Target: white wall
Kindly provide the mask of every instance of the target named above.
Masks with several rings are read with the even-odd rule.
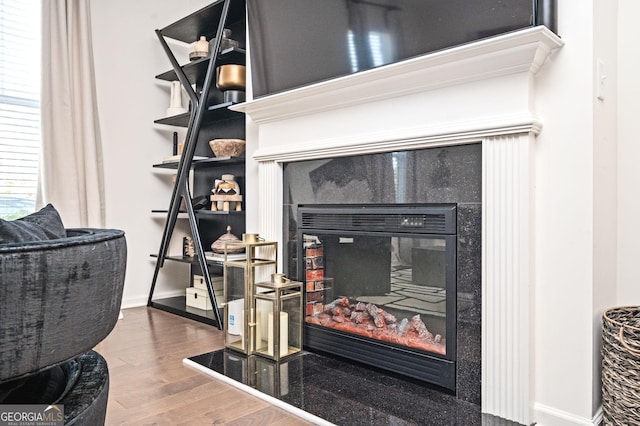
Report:
[[[640,228],[637,223],[640,216],[640,200],[638,189],[640,185],[640,168],[637,163],[640,158],[640,144],[638,138],[637,122],[640,111],[640,50],[637,43],[640,38],[640,27],[636,19],[640,14],[640,3],[636,0],[619,0],[618,49],[619,64],[618,69],[618,102],[619,107],[618,124],[618,280],[618,305],[640,305],[640,281],[637,268],[640,251]]]
[[[91,5],[94,54],[98,103],[101,125],[104,157],[106,194],[106,218],[108,227],[123,229],[126,233],[128,248],[128,260],[123,302],[124,307],[146,304],[155,264],[149,255],[158,252],[164,223],[161,217],[153,218],[150,212],[154,209],[168,209],[170,194],[170,172],[154,169],[150,165],[160,162],[163,157],[171,154],[171,132],[176,129],[152,124],[154,120],[163,117],[169,104],[169,84],[155,79],[156,75],[171,68],[154,31],[209,4],[208,0],[157,1],[153,0],[114,0],[110,1],[92,0]],[[161,274],[156,295],[184,288],[185,266],[166,263]]]
[[[544,68],[548,74],[540,78],[539,110],[543,115],[544,128],[538,140],[536,234],[537,241],[536,262],[536,367],[537,373],[536,396],[539,424],[555,424],[561,419],[569,424],[584,424],[597,417],[601,401],[600,376],[601,319],[603,311],[619,302],[617,295],[618,252],[623,255],[617,240],[618,198],[623,199],[618,191],[617,98],[618,35],[617,26],[618,15],[617,2],[597,0],[589,3],[571,1],[559,2],[559,32],[566,44],[554,59],[556,65]],[[598,84],[602,75],[606,75],[603,98],[598,100]]]
[[[592,411],[594,414],[601,404],[601,354],[602,340],[601,333],[603,312],[616,304],[617,288],[617,220],[618,204],[617,181],[617,114],[618,110],[617,93],[617,22],[618,18],[617,1],[605,0],[596,0],[594,11],[594,62],[592,68],[594,75],[592,102],[594,106],[594,160],[593,167],[594,201],[593,205],[594,217],[593,225],[594,232],[592,312],[592,373],[593,388]]]
[[[543,128],[535,144],[536,157],[535,260],[535,344],[533,348],[535,361],[536,381],[535,385],[536,419],[543,425],[553,425],[555,420],[550,411],[557,410],[585,419],[592,418],[592,347],[591,308],[593,281],[593,136],[593,27],[593,1],[575,1],[558,1],[558,31],[565,43],[565,47],[556,52],[537,78],[538,94],[536,109],[543,122]]]
[[[546,66],[538,79],[539,96],[537,107],[545,126],[536,143],[536,306],[536,418],[541,425],[568,424],[586,424],[596,417],[600,402],[600,342],[601,316],[604,309],[616,303],[617,244],[616,237],[617,207],[616,85],[617,1],[558,1],[559,33],[566,44],[554,57],[552,66]],[[604,100],[597,99],[598,61],[601,61],[608,76]]]

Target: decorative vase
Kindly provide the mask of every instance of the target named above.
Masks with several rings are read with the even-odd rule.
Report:
[[[183,257],[193,257],[195,256],[195,252],[194,243],[192,237],[188,236],[184,236],[186,237],[183,237]]]
[[[209,56],[209,42],[207,41],[205,36],[200,36],[200,39],[194,43],[194,50],[189,54],[189,58],[191,61],[196,60],[201,58],[205,58]]]
[[[246,75],[246,68],[244,65],[232,64],[228,64],[217,67],[216,72],[216,87],[223,92],[224,102],[231,102],[235,103],[245,101]]]
[[[167,116],[173,116],[181,114],[187,112],[187,109],[182,106],[182,87],[180,82],[176,80],[177,81],[172,81],[171,86],[170,105],[167,111]]]
[[[225,253],[225,244],[230,241],[240,241],[238,237],[232,234],[231,230],[231,226],[227,226],[227,232],[214,241],[211,246],[213,253]],[[241,253],[244,251],[244,247],[240,247],[232,246],[227,249],[227,253]]]
[[[223,29],[223,34],[219,48],[221,52],[227,49],[234,48],[239,48],[240,44],[239,42],[230,38],[232,34],[231,30],[227,28]],[[209,41],[210,51],[214,47],[216,39],[215,37]]]

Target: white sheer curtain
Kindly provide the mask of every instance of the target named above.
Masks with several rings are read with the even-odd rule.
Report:
[[[104,227],[105,222],[103,168],[100,129],[97,110],[90,19],[89,0],[42,0],[42,84],[41,103],[42,125],[42,151],[38,197],[38,204],[52,203],[59,211],[66,227]]]

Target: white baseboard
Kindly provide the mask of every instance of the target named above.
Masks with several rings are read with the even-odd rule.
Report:
[[[534,412],[535,426],[598,426],[602,421],[602,406],[598,409],[594,417],[590,419],[583,417],[547,406],[541,404],[535,403],[533,408]]]
[[[123,299],[122,302],[121,307],[122,309],[133,308],[137,307],[146,306],[147,302],[147,297],[141,296],[142,297],[129,298]]]

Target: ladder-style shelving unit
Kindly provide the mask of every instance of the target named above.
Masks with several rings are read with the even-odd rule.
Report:
[[[218,120],[225,120],[237,113],[226,109],[232,103],[218,103],[210,105],[210,90],[215,90],[216,68],[225,63],[245,62],[245,49],[233,48],[221,51],[223,32],[229,22],[245,22],[246,1],[242,0],[220,0],[162,29],[155,31],[173,69],[156,77],[166,81],[179,80],[190,101],[190,112],[155,121],[160,124],[184,126],[186,121],[187,130],[183,152],[177,164],[177,171],[158,253],[147,305],[217,326],[221,330],[223,323],[210,276],[210,265],[206,258],[197,215],[213,217],[211,212],[196,212],[192,204],[189,174],[194,167],[205,167],[209,164],[221,163],[238,164],[238,158],[212,158],[208,160],[194,160],[199,137],[203,124]],[[181,206],[185,207],[194,246],[195,255],[191,262],[197,263],[205,281],[212,308],[213,315],[195,315],[187,309],[183,309],[179,306],[172,306],[154,300],[154,293],[159,274],[166,260],[177,260],[168,255],[169,245],[180,213],[183,218],[185,212],[180,211]],[[207,40],[215,40],[210,43],[209,57],[196,60],[183,66],[179,64],[167,41],[167,38],[189,43],[196,41],[201,36],[205,36]],[[198,84],[195,90],[192,86],[196,80]],[[157,165],[153,167],[166,167],[163,165]]]

